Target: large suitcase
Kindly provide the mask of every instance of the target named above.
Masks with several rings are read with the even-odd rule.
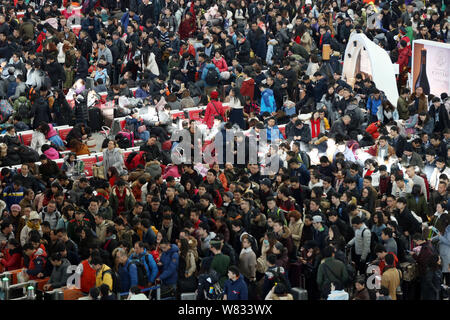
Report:
[[[308,294],[307,290],[297,287],[295,287],[291,289],[291,293],[293,296],[294,300],[304,300],[304,301],[308,300]]]
[[[194,292],[191,292],[187,293],[182,293],[181,296],[181,300],[196,300],[197,298],[197,294]]]
[[[92,132],[99,132],[104,124],[104,121],[103,116],[99,108],[92,108],[88,111],[89,113],[89,119],[88,124],[91,129]]]

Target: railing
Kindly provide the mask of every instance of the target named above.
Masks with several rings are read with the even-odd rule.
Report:
[[[5,276],[2,280],[2,286],[3,300],[34,300],[36,297],[35,293],[37,286],[37,282],[33,280],[18,284],[10,285],[9,284],[9,280]],[[20,289],[18,288],[23,288],[23,296],[18,298],[10,299],[10,295],[11,291],[15,289]]]

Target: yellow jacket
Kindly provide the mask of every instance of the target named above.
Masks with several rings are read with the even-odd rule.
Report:
[[[330,130],[330,127],[328,119],[324,117],[323,120],[325,128],[325,130]]]
[[[105,274],[105,271],[110,270],[113,272],[110,267],[106,266],[108,265],[103,264],[101,269],[97,271],[96,278],[96,287],[98,287],[102,285],[103,284],[107,284],[112,291],[113,287],[113,283],[112,276],[110,272],[106,272]],[[103,278],[102,276],[103,274]]]

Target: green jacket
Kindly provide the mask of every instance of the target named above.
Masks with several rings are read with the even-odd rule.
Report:
[[[301,57],[307,61],[308,61],[309,57],[308,51],[301,45],[294,42],[292,46],[292,53],[296,55],[300,55]]]
[[[410,119],[409,118],[409,115],[408,104],[406,100],[400,96],[398,99],[397,104],[397,110],[399,115],[399,119],[406,120]]]
[[[211,268],[209,269],[215,270],[220,276],[219,283],[222,288],[223,288],[224,284],[227,279],[227,275],[229,266],[230,264],[230,260],[229,256],[227,256],[221,253],[220,253],[216,255],[215,255],[211,263]]]
[[[317,276],[317,283],[320,289],[326,284],[333,282],[340,282],[343,286],[348,280],[348,275],[346,267],[343,262],[332,257],[328,257],[330,258],[325,258],[319,266]]]
[[[24,96],[21,96],[15,100],[13,104],[13,108],[16,114],[19,110],[19,106],[22,104],[26,104],[26,105],[28,109],[28,114],[20,114],[21,117],[23,122],[28,125],[31,123],[31,117],[30,113],[31,109],[31,104],[29,100]]]

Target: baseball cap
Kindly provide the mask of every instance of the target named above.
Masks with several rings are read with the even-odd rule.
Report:
[[[313,223],[322,223],[323,221],[321,216],[320,215],[316,215],[314,216],[313,217]]]

